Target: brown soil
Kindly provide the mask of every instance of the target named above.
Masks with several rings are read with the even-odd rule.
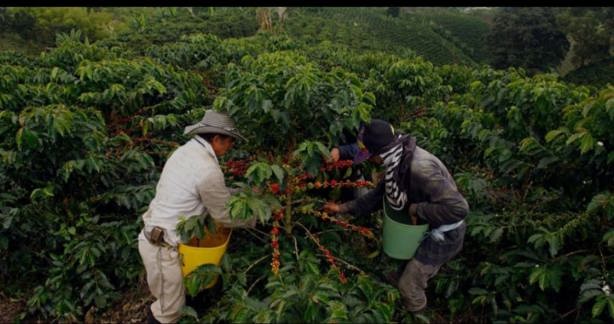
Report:
[[[146,284],[143,280],[138,286],[131,290],[123,293],[121,298],[105,312],[100,314],[94,306],[88,309],[83,318],[77,320],[86,324],[101,323],[146,323],[146,309],[154,300],[149,291]],[[26,301],[23,299],[16,299],[8,297],[0,292],[0,323],[13,323],[17,321],[17,316],[23,311],[26,306]],[[49,323],[49,321],[40,318],[36,316],[27,316],[23,321],[27,323]]]
[[[136,289],[125,292],[120,300],[103,314],[95,314],[93,310],[90,310],[86,315],[84,320],[85,324],[98,323],[145,323],[147,315],[147,307],[154,301],[154,297],[150,293],[146,283],[144,281],[139,283],[139,285]]]
[[[10,298],[6,296],[0,292],[0,323],[11,323],[15,321],[17,316],[24,308],[26,303],[25,300],[16,299]]]
[[[200,240],[196,238],[193,238],[189,240],[187,245],[195,247],[215,247],[223,245],[226,241],[230,232],[230,228],[218,228],[215,233],[211,234],[212,233],[206,233],[204,239]]]

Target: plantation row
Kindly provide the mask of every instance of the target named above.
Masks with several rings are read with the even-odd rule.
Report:
[[[367,50],[382,50],[395,53],[401,53],[412,51],[436,64],[455,63],[474,63],[472,59],[464,54],[453,44],[448,42],[435,32],[432,26],[418,17],[404,16],[402,20],[385,16],[383,12],[379,13],[374,13],[372,8],[356,8],[349,12],[344,8],[318,8],[313,11],[305,10],[301,12],[299,17],[288,21],[287,29],[289,34],[296,38],[312,43],[322,40],[329,40],[344,44],[354,49]],[[327,27],[332,25],[334,29],[328,38]],[[311,35],[322,35],[318,37],[311,37]],[[317,28],[313,32],[311,28]]]
[[[399,298],[397,288],[384,283],[379,275],[398,266],[380,253],[381,221],[378,215],[357,219],[331,218],[318,212],[324,200],[341,196],[343,187],[366,185],[347,183],[348,172],[357,167],[324,167],[329,147],[350,141],[360,122],[375,117],[389,119],[396,127],[417,137],[418,144],[441,158],[450,169],[471,207],[464,250],[433,279],[429,300],[433,320],[528,322],[583,320],[608,321],[614,319],[614,297],[610,293],[614,246],[613,145],[614,87],[598,89],[572,85],[545,74],[528,77],[523,70],[498,70],[451,65],[437,66],[419,57],[353,50],[326,41],[306,47],[288,36],[259,33],[251,37],[222,39],[208,34],[197,34],[169,43],[141,48],[142,56],[126,49],[130,44],[81,42],[77,33],[58,37],[57,47],[32,59],[8,52],[0,54],[0,132],[1,138],[0,253],[4,266],[0,270],[0,284],[6,292],[28,300],[24,316],[79,321],[93,305],[99,311],[108,308],[123,292],[134,288],[143,270],[135,240],[164,162],[173,149],[187,140],[180,130],[201,118],[205,107],[229,112],[247,138],[224,163],[230,183],[243,182],[244,188],[261,187],[261,194],[246,190],[234,197],[230,206],[234,217],[259,216],[261,234],[236,231],[221,267],[225,292],[216,305],[199,320],[310,322],[332,321],[379,322],[410,319],[395,303]],[[190,311],[184,321],[199,317]],[[197,277],[190,288],[199,287]]]
[[[448,11],[439,11],[430,13],[428,12],[421,13],[423,17],[435,23],[434,30],[444,38],[450,40],[466,54],[478,63],[487,62],[488,56],[484,46],[485,42],[483,38],[489,31],[488,25],[483,21],[467,15]]]

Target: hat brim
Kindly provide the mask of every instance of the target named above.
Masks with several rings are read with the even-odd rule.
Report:
[[[363,150],[359,150],[357,154],[355,155],[353,160],[353,164],[359,164],[369,159],[372,155],[368,150],[364,149]]]
[[[248,140],[237,131],[229,131],[223,128],[212,126],[206,126],[198,123],[196,124],[185,127],[184,132],[185,135],[205,134],[210,133],[227,135],[232,137],[236,139],[240,139],[246,142]]]

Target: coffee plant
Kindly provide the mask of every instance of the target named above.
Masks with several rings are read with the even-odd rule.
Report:
[[[425,20],[372,17],[365,8],[356,12],[349,27],[341,25],[341,9],[306,8],[287,24],[288,33],[256,32],[254,9],[194,8],[193,12],[163,8],[146,17],[135,16],[131,26],[117,36],[91,43],[78,31],[57,35],[55,46],[35,57],[0,52],[0,252],[0,293],[26,301],[19,319],[70,322],[83,321],[87,312],[99,314],[119,302],[123,293],[133,290],[145,274],[137,249],[136,238],[163,166],[172,151],[187,140],[181,131],[211,108],[229,113],[248,139],[220,160],[229,187],[237,188],[228,205],[232,218],[258,218],[256,229],[234,231],[220,267],[202,266],[185,280],[189,295],[197,295],[215,275],[221,275],[224,291],[204,314],[187,307],[182,322],[406,322],[420,319],[435,322],[610,322],[614,319],[613,274],[614,229],[613,146],[614,87],[596,88],[565,83],[552,73],[529,76],[521,69],[496,70],[486,66],[436,65],[410,51],[377,51],[386,40],[421,41],[420,53],[435,55],[442,42],[429,46],[428,35],[443,34],[449,42],[462,42]],[[369,164],[357,166],[348,161],[328,162],[331,147],[352,141],[359,124],[375,117],[389,119],[397,130],[416,136],[418,145],[437,155],[447,165],[471,207],[463,252],[440,269],[428,286],[429,308],[420,318],[404,312],[397,288],[385,282],[383,274],[403,264],[381,253],[382,212],[362,218],[322,213],[323,202],[351,200],[353,188],[371,188],[375,183],[354,178],[357,169],[378,171]],[[412,25],[424,29],[424,35],[390,34],[376,42],[357,32],[368,26]],[[187,215],[179,230],[187,238],[205,235],[206,215]],[[218,29],[224,15],[246,20],[235,30]],[[462,47],[442,53],[463,62],[471,51]],[[340,19],[334,24],[320,24],[316,14],[325,12]],[[295,36],[297,27],[319,33],[313,40]],[[325,42],[327,33],[345,42]],[[206,20],[211,32],[196,27]]]

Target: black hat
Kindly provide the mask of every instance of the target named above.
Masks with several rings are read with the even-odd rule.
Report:
[[[382,153],[382,148],[393,142],[395,138],[394,129],[390,123],[380,119],[372,119],[370,123],[362,126],[358,135],[358,141],[363,143],[368,151],[369,155],[362,155],[359,159],[355,159],[354,163],[359,163],[369,158],[370,156]]]

